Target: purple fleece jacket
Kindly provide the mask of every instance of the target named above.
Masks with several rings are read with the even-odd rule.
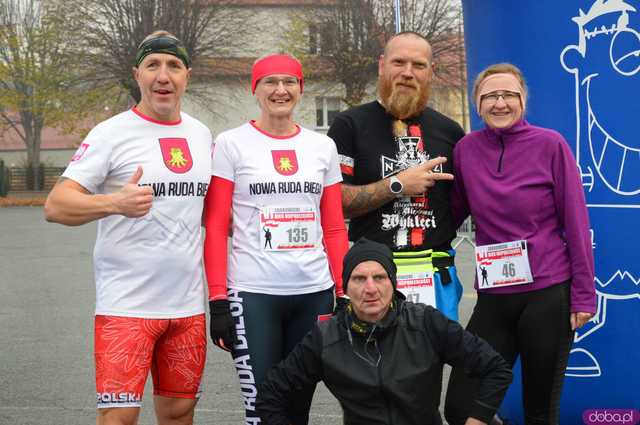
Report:
[[[494,294],[510,294],[540,289],[571,280],[571,312],[596,312],[596,300],[594,282],[594,264],[585,199],[574,156],[564,138],[556,131],[530,125],[524,119],[507,129],[485,129],[468,134],[456,144],[453,157],[455,178],[452,194],[452,210],[458,226],[471,213],[476,225],[476,244],[481,245],[527,239],[530,264],[534,282],[529,284],[490,289],[476,289]]]

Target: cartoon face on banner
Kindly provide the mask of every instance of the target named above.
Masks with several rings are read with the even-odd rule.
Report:
[[[586,12],[579,8],[572,20],[577,29],[577,45],[567,45],[560,54],[560,62],[564,70],[574,74],[576,122],[576,141],[575,152],[594,226],[592,233],[596,258],[603,253],[610,251],[624,239],[620,232],[626,230],[621,226],[609,226],[605,229],[602,224],[611,222],[609,216],[614,213],[619,218],[640,209],[640,121],[631,117],[640,117],[640,102],[633,99],[640,91],[640,14],[632,1],[618,0],[595,0]],[[580,377],[599,377],[603,372],[597,355],[584,347],[585,339],[606,325],[611,301],[640,298],[640,282],[637,271],[631,270],[629,264],[623,267],[597,261],[596,288],[598,299],[598,312],[592,321],[576,333],[575,344],[567,370],[567,376]]]
[[[586,14],[581,8],[572,20],[577,26],[577,45],[569,45],[561,52],[560,59],[563,68],[574,75],[575,81],[576,115],[576,154],[589,204],[618,205],[640,204],[640,192],[640,120],[629,117],[640,117],[640,102],[628,98],[637,96],[640,92],[640,14],[632,4],[623,0],[596,0]]]

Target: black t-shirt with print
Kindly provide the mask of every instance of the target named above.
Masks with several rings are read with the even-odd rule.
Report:
[[[427,107],[420,116],[405,120],[410,130],[407,137],[395,138],[392,128],[394,119],[378,102],[374,101],[340,113],[335,119],[327,134],[336,142],[345,184],[363,185],[375,182],[431,158],[443,156],[448,160],[439,171],[452,173],[452,154],[455,143],[465,135],[458,123]],[[394,199],[380,208],[362,216],[351,219],[349,230],[349,240],[354,241],[364,236],[387,245],[394,251],[411,251],[428,249],[445,250],[449,248],[456,231],[450,211],[449,197],[452,183],[447,181],[438,181],[435,186],[429,189],[425,198],[415,198],[403,197]]]

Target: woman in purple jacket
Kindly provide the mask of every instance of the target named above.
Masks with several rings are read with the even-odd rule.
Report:
[[[512,366],[519,355],[521,360],[525,424],[558,424],[561,389],[574,330],[590,320],[596,310],[593,257],[585,199],[574,156],[564,138],[556,131],[531,125],[523,118],[526,105],[527,91],[521,71],[511,64],[495,64],[482,71],[476,79],[473,92],[478,112],[486,124],[484,129],[470,133],[456,144],[453,157],[455,179],[452,194],[452,206],[458,225],[470,214],[476,225],[476,259],[478,300],[467,329],[489,342]],[[444,414],[450,425],[463,424],[477,384],[465,376],[464,371],[454,370],[450,378]]]

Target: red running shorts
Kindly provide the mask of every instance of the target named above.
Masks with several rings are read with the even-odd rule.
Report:
[[[151,319],[128,317],[99,315],[95,317],[95,343],[94,348],[96,372],[97,408],[125,407],[140,407],[146,381],[150,370],[153,378],[154,394],[167,397],[197,399],[200,394],[200,384],[206,360],[206,345],[205,314],[195,316],[173,319]]]

